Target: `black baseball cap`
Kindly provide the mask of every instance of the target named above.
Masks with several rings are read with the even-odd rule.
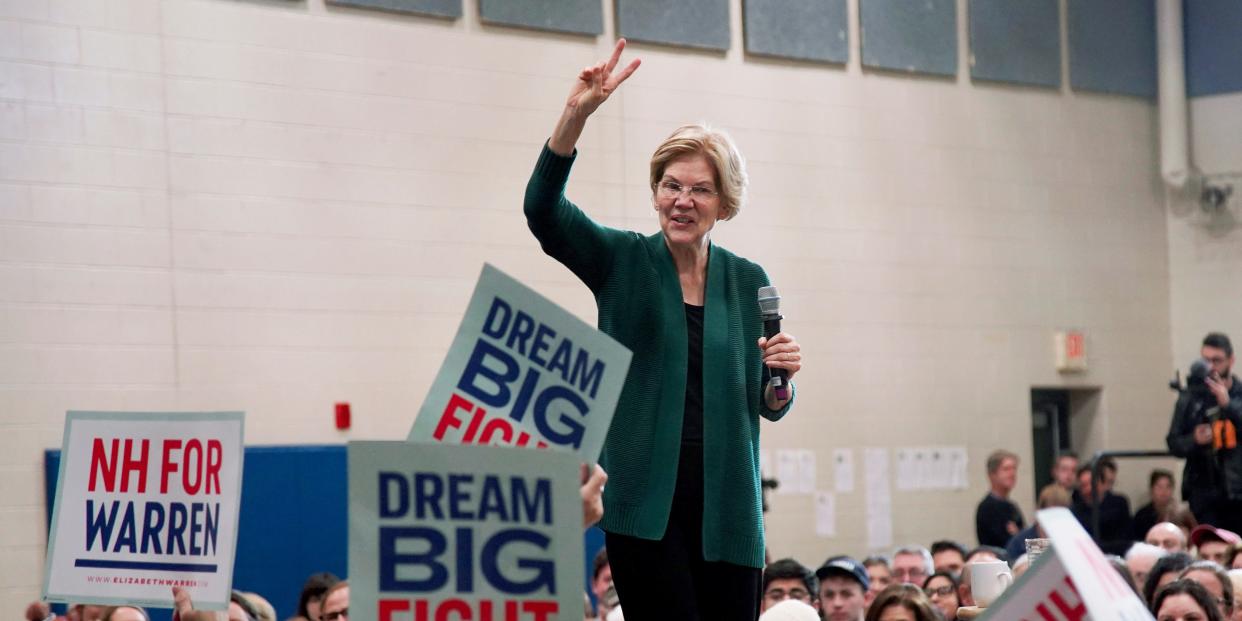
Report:
[[[864,592],[870,589],[870,578],[865,568],[859,561],[847,556],[836,556],[828,559],[821,567],[816,570],[816,577],[821,580],[833,575],[845,576],[853,579],[860,583]]]

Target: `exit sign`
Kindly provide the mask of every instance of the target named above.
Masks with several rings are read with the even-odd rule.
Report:
[[[1085,335],[1080,331],[1070,330],[1072,331],[1060,331],[1055,334],[1056,362],[1056,370],[1063,373],[1082,372],[1087,370],[1085,342]]]

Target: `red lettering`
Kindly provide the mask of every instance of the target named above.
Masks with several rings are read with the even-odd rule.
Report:
[[[95,491],[97,484],[97,474],[102,472],[104,477],[103,483],[105,491],[112,492],[114,488],[116,469],[116,462],[115,457],[119,451],[119,439],[112,439],[112,454],[115,458],[110,461],[101,438],[95,438],[93,442],[91,464],[91,469],[88,490]]]
[[[464,444],[468,444],[472,442],[477,432],[486,412],[485,408],[479,407],[476,410],[466,431],[463,441]]]
[[[534,617],[534,621],[548,621],[550,615],[555,615],[558,611],[558,604],[553,601],[528,601],[523,603],[523,612],[533,613]]]
[[[435,621],[449,621],[448,613],[455,612],[458,614],[459,621],[471,621],[472,618],[470,605],[466,601],[459,599],[451,599],[443,602],[436,608]]]
[[[494,418],[485,425],[478,444],[490,444],[494,435],[498,432],[501,432],[503,437],[502,444],[509,444],[512,440],[513,428],[505,419],[499,418]]]
[[[137,459],[132,459],[133,439],[124,439],[125,455],[122,460],[121,471],[121,479],[120,492],[129,492],[129,476],[131,472],[138,472],[138,480],[137,493],[145,493],[145,489],[147,473],[149,445],[149,440],[141,440],[141,456]]]
[[[171,456],[173,450],[181,449],[181,441],[173,439],[166,439],[163,444],[163,455],[161,467],[161,476],[160,493],[164,494],[168,493],[168,480],[171,473],[178,471],[178,465],[172,461]]]
[[[379,621],[392,621],[393,612],[401,612],[410,611],[411,607],[409,601],[405,600],[381,599],[378,603],[378,617]]]
[[[182,478],[183,488],[188,495],[196,495],[201,487],[203,476],[203,452],[201,442],[197,439],[190,439],[185,445],[183,456]]]
[[[1076,606],[1070,607],[1063,598],[1060,592],[1053,592],[1050,596],[1053,603],[1058,609],[1067,621],[1079,621],[1087,617],[1087,611],[1084,604],[1079,600]]]
[[[415,621],[428,621],[428,602],[425,600],[415,601]]]
[[[217,494],[222,494],[219,475],[222,464],[222,446],[220,440],[212,439],[207,441],[207,461],[206,484],[205,494]]]
[[[464,410],[468,413],[472,412],[474,408],[472,403],[456,394],[453,394],[442,414],[441,418],[432,437],[437,440],[443,440],[444,435],[448,428],[461,428],[462,421],[454,415],[455,411],[459,409]]]

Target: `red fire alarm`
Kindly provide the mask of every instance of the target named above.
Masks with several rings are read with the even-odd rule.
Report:
[[[348,430],[351,426],[351,410],[349,402],[339,402],[335,404],[335,425],[337,430]]]

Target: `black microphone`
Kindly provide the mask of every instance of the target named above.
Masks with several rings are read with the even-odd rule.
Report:
[[[775,287],[771,286],[758,288],[758,301],[761,317],[763,321],[765,338],[770,339],[780,332],[780,322],[783,317],[780,313],[780,297]],[[788,387],[788,374],[787,370],[779,368],[770,369],[769,385],[773,388],[776,399],[785,400],[789,398]]]

